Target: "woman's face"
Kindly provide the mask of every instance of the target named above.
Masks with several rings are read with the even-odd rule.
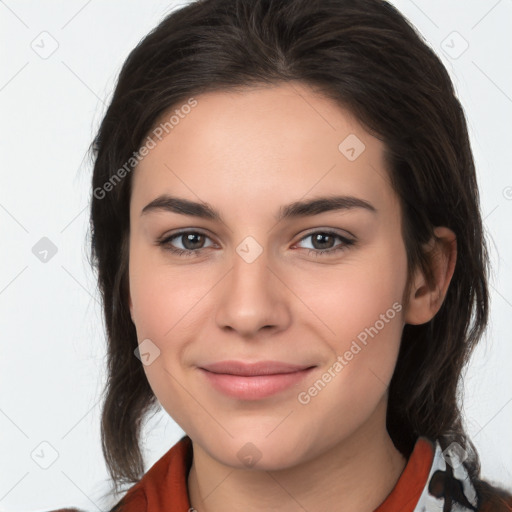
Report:
[[[195,107],[182,109],[169,134],[156,143],[134,171],[130,213],[129,281],[131,310],[149,383],[162,406],[194,441],[214,459],[236,468],[256,462],[263,469],[286,468],[311,458],[356,435],[385,430],[386,393],[395,365],[405,319],[402,298],[406,282],[406,254],[401,232],[401,211],[384,166],[382,143],[367,133],[345,110],[307,87],[296,83],[232,93],[218,92],[197,96]],[[307,207],[311,201],[341,196],[337,208]],[[216,365],[225,362],[242,362],[240,367]],[[263,368],[251,368],[247,365],[264,361]],[[273,367],[268,362],[283,363]]]

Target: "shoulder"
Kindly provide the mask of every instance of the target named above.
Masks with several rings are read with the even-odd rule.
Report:
[[[477,512],[512,512],[512,492],[501,487],[495,486],[488,482],[483,480],[478,480],[474,485],[480,497],[481,506]]]
[[[147,501],[143,490],[140,486],[134,485],[128,491],[123,498],[107,512],[145,512],[147,509]],[[74,508],[62,508],[49,511],[47,512],[90,512],[85,510],[72,507]]]
[[[143,512],[159,508],[160,504],[164,503],[172,510],[185,510],[189,509],[187,489],[187,474],[191,463],[192,451],[191,439],[185,435],[158,460],[144,475],[141,480],[131,487],[124,496],[109,512]]]
[[[76,508],[61,508],[59,509],[53,510],[47,512],[85,512],[81,510]]]
[[[139,481],[134,483],[126,492],[126,494],[107,512],[144,512],[158,508],[158,504],[163,503],[169,504],[172,510],[176,509],[189,510],[187,487],[187,476],[192,457],[192,446],[191,439],[185,435],[158,460],[151,467],[142,477]],[[48,512],[87,512],[76,508],[64,508],[57,510],[53,510]]]

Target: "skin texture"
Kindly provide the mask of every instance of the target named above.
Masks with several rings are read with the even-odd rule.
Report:
[[[394,371],[403,325],[428,322],[440,307],[453,272],[456,255],[455,235],[445,227],[436,228],[435,288],[427,287],[422,273],[417,271],[411,296],[403,298],[406,282],[406,252],[401,233],[401,209],[384,167],[382,143],[365,131],[351,114],[304,84],[292,83],[233,92],[216,92],[196,96],[197,106],[156,145],[134,171],[130,215],[130,309],[140,343],[149,338],[161,354],[143,369],[161,405],[193,440],[194,459],[188,480],[191,503],[199,512],[247,510],[339,510],[372,511],[388,496],[407,462],[394,446],[385,427],[387,388]],[[312,374],[290,388],[261,400],[237,400],[214,390],[197,366],[224,360],[260,361],[273,360],[316,367]],[[355,208],[277,222],[274,217],[283,204],[335,194],[355,196],[371,203],[378,212]],[[382,318],[394,304],[402,306],[367,343],[308,404],[299,403],[298,394],[309,389],[348,350],[359,334]],[[163,193],[209,204],[221,213],[223,222],[196,218],[161,210],[141,214],[143,207]],[[179,249],[193,248],[200,255],[178,256],[156,242],[186,228],[206,235],[187,244],[181,236],[166,244]],[[351,133],[364,142],[365,150],[352,162],[337,147]],[[249,264],[236,249],[250,235],[264,251]],[[312,254],[341,246],[343,241],[333,236],[316,245],[313,234],[328,230],[357,242],[334,253]],[[243,447],[261,458],[249,468],[237,454]]]

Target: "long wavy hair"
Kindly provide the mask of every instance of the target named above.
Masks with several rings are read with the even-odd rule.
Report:
[[[140,442],[142,420],[159,405],[145,375],[141,361],[133,354],[138,342],[128,307],[128,273],[129,211],[132,171],[138,160],[133,157],[163,114],[204,92],[238,90],[254,85],[271,85],[294,81],[309,85],[354,114],[364,128],[384,143],[390,183],[399,198],[402,212],[402,233],[407,253],[408,277],[406,295],[410,289],[414,270],[421,267],[431,281],[430,259],[421,246],[432,238],[434,226],[446,226],[456,233],[458,254],[453,277],[440,310],[428,324],[404,326],[396,367],[388,390],[387,429],[397,449],[408,458],[419,435],[439,440],[443,449],[455,441],[469,453],[464,463],[480,495],[500,504],[500,490],[481,480],[479,456],[463,427],[459,389],[461,373],[488,324],[488,255],[481,217],[475,169],[464,113],[446,68],[413,27],[393,6],[381,0],[197,0],[171,13],[132,50],[123,66],[110,104],[90,149],[94,160],[91,196],[91,263],[97,272],[107,336],[107,376],[101,420],[102,450],[116,493],[122,484],[135,484],[145,472]]]

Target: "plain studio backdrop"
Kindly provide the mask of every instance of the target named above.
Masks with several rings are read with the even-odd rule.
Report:
[[[106,510],[109,504],[98,499],[107,490],[107,473],[100,446],[100,395],[104,382],[105,338],[96,281],[87,261],[87,233],[92,166],[85,154],[110,100],[117,75],[128,53],[167,13],[188,2],[88,0],[30,2],[0,0],[1,54],[0,58],[1,158],[0,218],[2,249],[0,280],[1,343],[0,374],[0,511],[41,511],[71,504],[87,510]],[[508,0],[489,1],[399,0],[392,2],[417,28],[447,66],[467,116],[479,182],[484,220],[495,274],[490,281],[491,319],[485,338],[475,352],[464,380],[466,426],[481,455],[483,477],[512,488],[512,348],[510,333],[512,310],[512,246],[510,234],[512,211],[512,100],[511,45],[512,3]],[[143,436],[147,469],[184,434],[163,409],[145,424]]]

